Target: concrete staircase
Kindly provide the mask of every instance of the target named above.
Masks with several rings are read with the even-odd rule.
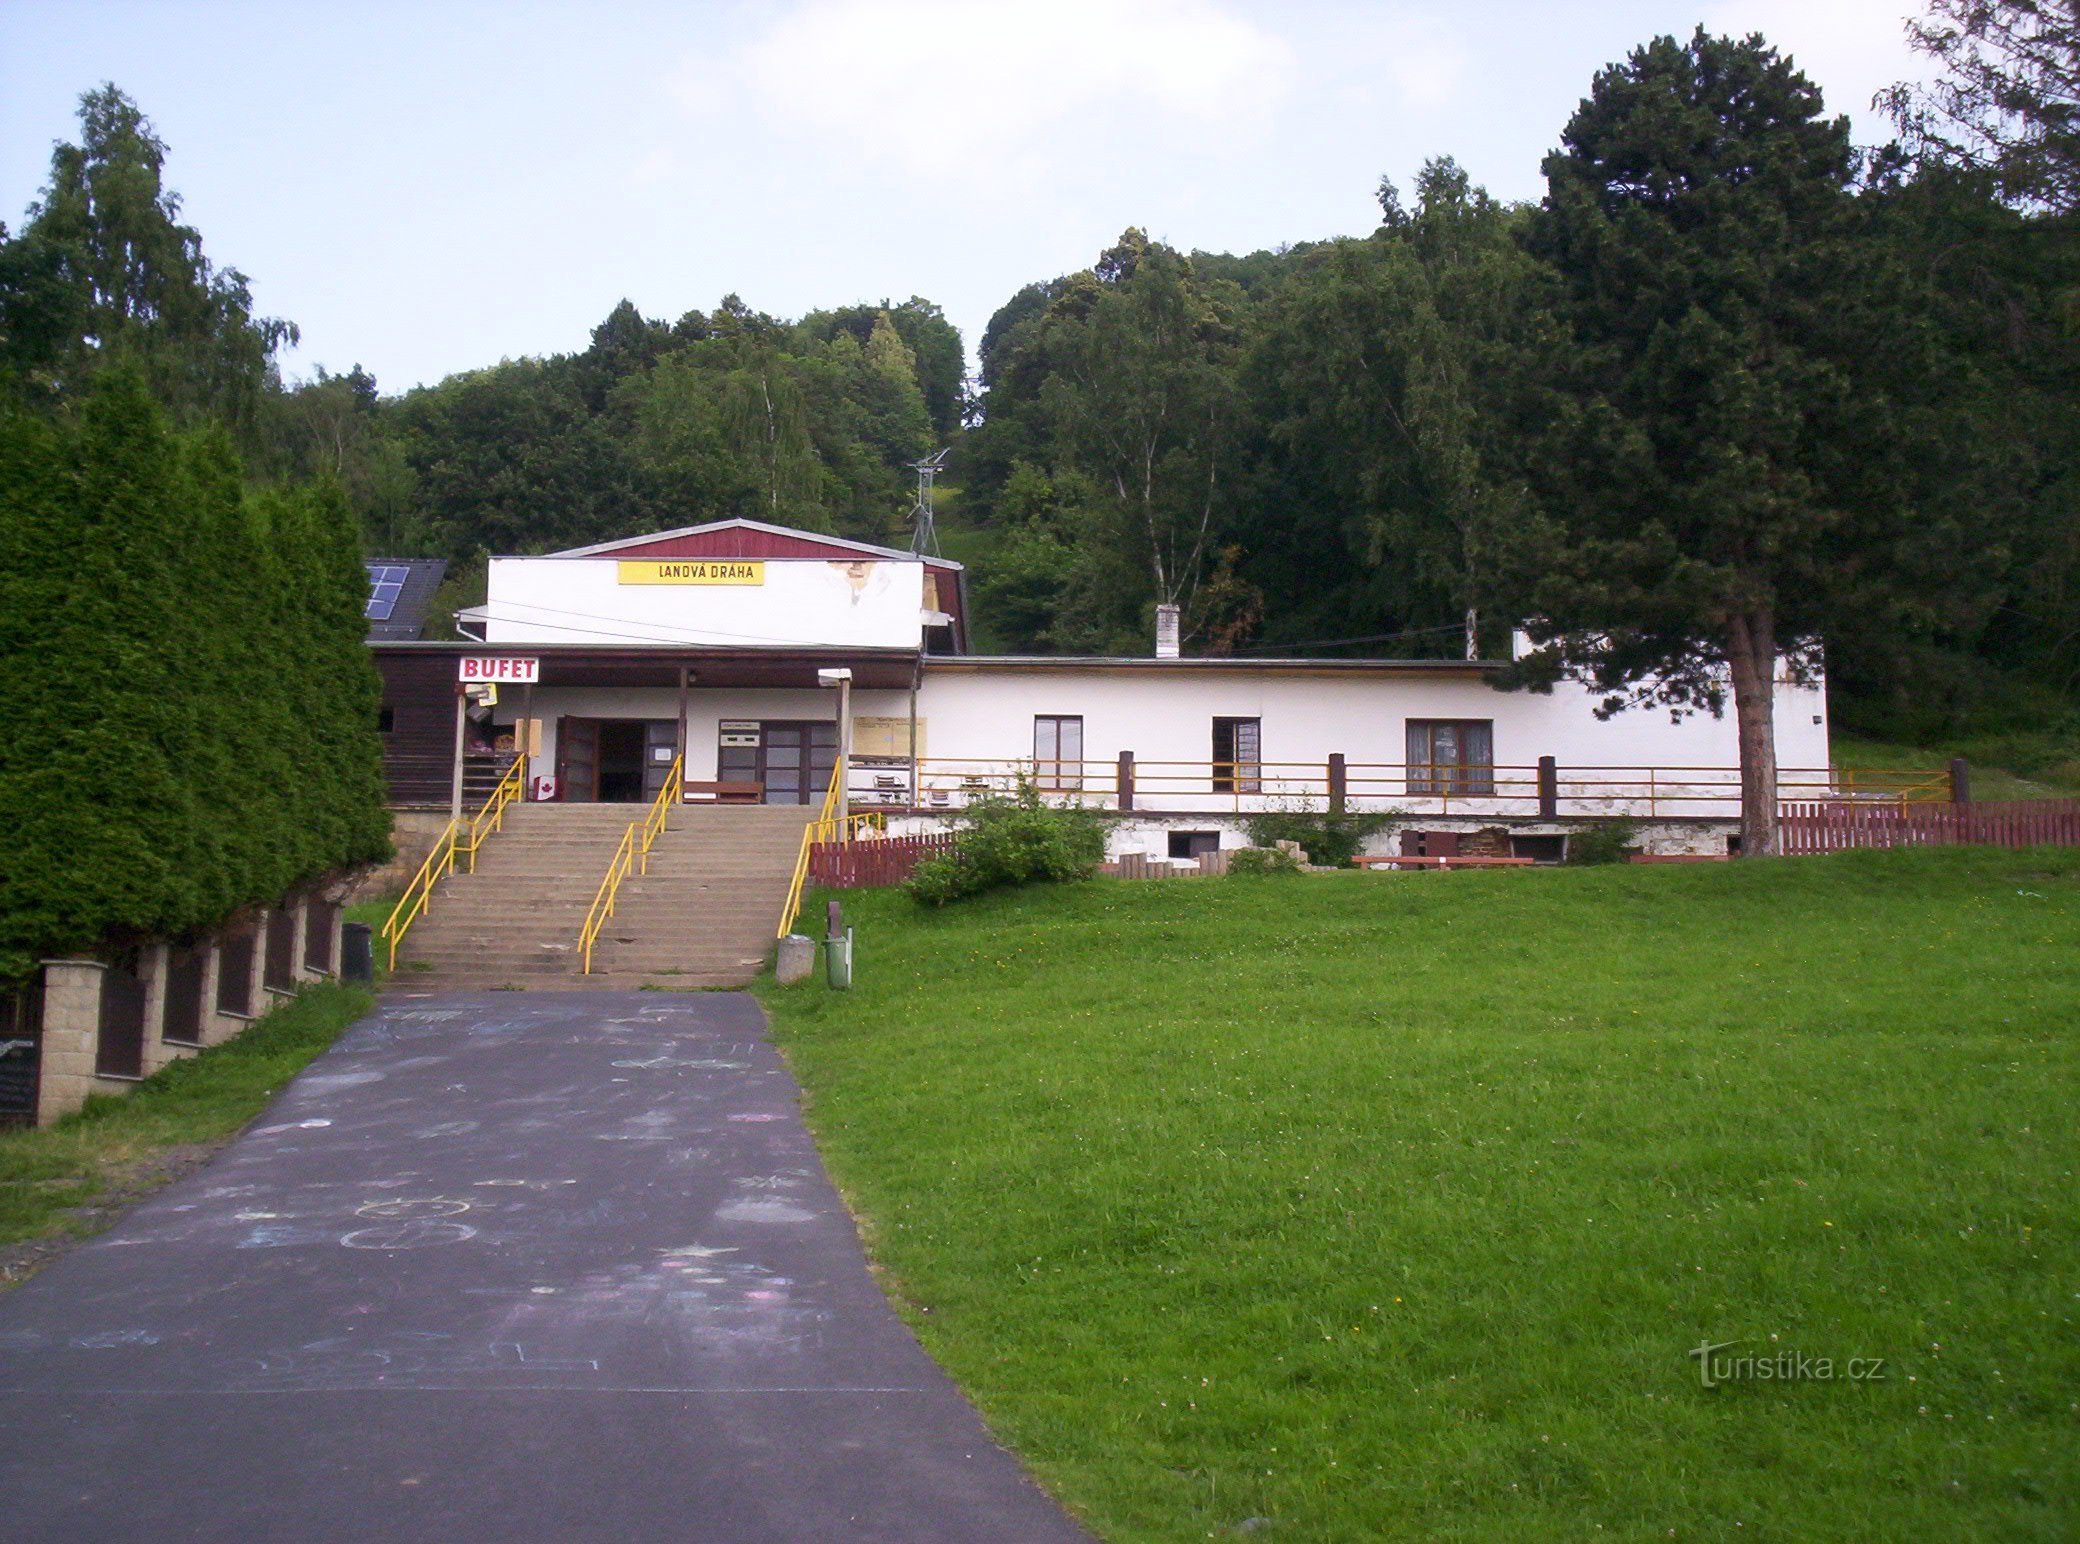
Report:
[[[681,806],[651,850],[648,875],[633,873],[621,886],[617,908],[595,946],[592,975],[581,974],[578,934],[611,857],[627,825],[643,815],[642,805],[525,804],[509,810],[504,831],[487,839],[474,872],[443,879],[430,910],[408,933],[389,989],[404,991],[736,986],[756,976],[769,952],[809,809],[783,807]]]

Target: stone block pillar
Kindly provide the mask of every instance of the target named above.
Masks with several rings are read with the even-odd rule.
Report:
[[[80,1108],[94,1087],[102,988],[107,965],[91,959],[69,958],[43,961],[44,979],[43,1027],[40,1054],[37,1122],[42,1125]]]

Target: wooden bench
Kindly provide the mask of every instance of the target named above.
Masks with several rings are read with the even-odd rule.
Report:
[[[1423,856],[1400,854],[1383,855],[1360,855],[1352,860],[1357,867],[1369,869],[1377,867],[1445,870],[1463,868],[1508,868],[1534,866],[1536,860],[1526,857],[1474,856]]]
[[[683,799],[687,802],[708,802],[732,804],[757,804],[762,802],[764,793],[763,784],[753,781],[688,781],[683,784]]]

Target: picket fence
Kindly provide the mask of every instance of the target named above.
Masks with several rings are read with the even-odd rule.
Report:
[[[847,843],[818,843],[811,845],[808,874],[810,884],[827,888],[854,888],[894,885],[906,880],[919,862],[930,856],[952,851],[956,838],[952,832],[914,836],[866,838]]]
[[[1916,846],[1985,845],[2014,848],[2042,845],[2080,845],[2080,799],[1954,803],[1930,801],[1867,804],[1849,801],[1785,803],[1780,812],[1782,850],[1787,854],[1805,855],[1857,849]]]

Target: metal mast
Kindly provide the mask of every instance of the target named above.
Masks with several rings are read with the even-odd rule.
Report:
[[[943,468],[951,447],[940,449],[923,459],[910,465],[918,474],[917,500],[910,517],[914,526],[912,548],[914,555],[941,556],[936,535],[932,497],[935,477]]]

